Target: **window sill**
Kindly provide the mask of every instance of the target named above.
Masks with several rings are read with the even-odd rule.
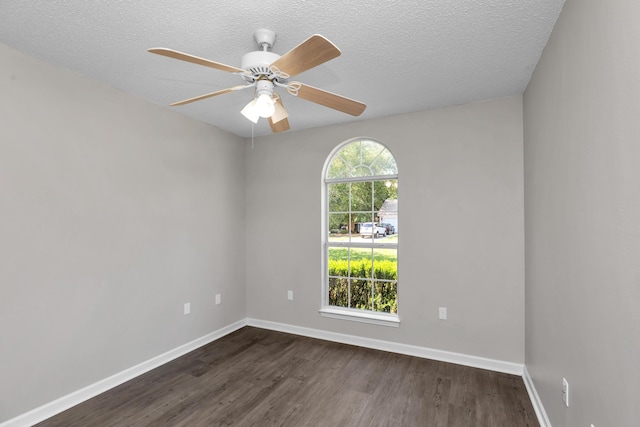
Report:
[[[392,327],[400,327],[400,320],[398,316],[389,314],[377,314],[365,312],[359,312],[354,310],[333,308],[324,308],[319,311],[322,317],[353,321]]]

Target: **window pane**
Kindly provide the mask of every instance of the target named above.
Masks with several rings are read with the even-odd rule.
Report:
[[[361,146],[362,154],[361,152],[362,164],[369,166],[373,164],[377,159],[380,154],[385,150],[388,152],[385,147],[378,143],[377,142],[365,140],[366,141],[362,141]]]
[[[397,249],[374,249],[374,297],[373,310],[382,312],[397,313]]]
[[[386,248],[382,249],[377,248],[373,249],[374,267],[374,279],[391,280],[397,280],[397,249],[394,248],[390,249]]]
[[[368,140],[362,140],[360,141],[355,141],[343,147],[339,152],[335,154],[329,165],[327,172],[327,178],[332,179],[341,178],[383,175],[396,175],[398,171],[397,165],[391,153],[381,144],[377,142]]]
[[[376,175],[395,175],[398,173],[397,169],[397,165],[395,160],[389,151],[385,148],[384,150],[370,166],[372,171]]]
[[[329,214],[328,233],[328,240],[331,242],[349,242],[349,213],[344,213],[342,214]]]
[[[329,166],[327,173],[327,178],[331,179],[334,178],[344,178],[348,177],[350,172],[351,166],[347,166],[339,156],[334,157]]]
[[[384,203],[388,200],[397,200],[397,191],[394,191],[386,185],[392,186],[391,181],[373,181],[374,191],[374,208],[373,210],[377,212],[383,207]]]
[[[328,275],[333,276],[348,277],[348,266],[349,248],[338,248],[330,247],[328,250]]]
[[[359,231],[361,219],[359,215],[357,214],[351,214],[350,217],[350,221],[348,229],[350,238],[349,241],[353,241],[354,238],[359,238]]]
[[[398,200],[398,183],[397,179],[387,179],[383,180],[377,182],[384,183],[384,188],[380,188],[376,187],[376,191],[383,191],[387,199],[391,199]]]
[[[389,236],[397,236],[388,240],[391,242],[397,243],[398,222],[398,210],[397,187],[397,180],[376,181],[375,192],[376,190],[376,202],[383,198],[378,195],[384,194],[384,201],[377,211],[380,224],[386,229]]]
[[[345,183],[336,183],[334,184],[328,184],[328,198],[329,212],[349,212],[349,184]]]
[[[340,233],[340,231],[348,222],[349,218],[349,214],[329,214],[329,229],[330,233]]]
[[[351,292],[350,307],[355,308],[368,310],[372,310],[372,282],[369,280],[351,280]]]
[[[373,271],[372,268],[372,249],[368,248],[350,248],[350,277],[356,278],[371,279]]]
[[[363,225],[364,224],[373,222],[373,213],[355,213],[351,215],[352,219],[352,239],[360,238],[365,236],[361,233]]]
[[[348,307],[349,299],[348,283],[348,279],[344,278],[329,278],[329,294],[328,296],[329,300],[328,302],[331,306]]]
[[[351,176],[351,172],[356,166],[360,165],[360,141],[356,141],[345,146],[338,154],[340,158],[344,161],[346,166],[348,169],[348,175],[346,176]]]
[[[374,290],[374,296],[373,309],[374,311],[390,313],[397,313],[397,281],[389,282],[375,281]]]
[[[372,211],[372,202],[373,182],[358,182],[354,183],[351,183],[351,210],[355,212],[356,211]]]
[[[328,294],[329,305],[347,307],[349,302],[349,282],[347,278],[348,274],[348,260],[349,248],[328,248],[328,269],[329,281],[328,286],[329,296]]]

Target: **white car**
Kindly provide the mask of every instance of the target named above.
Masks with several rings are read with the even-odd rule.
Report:
[[[366,223],[362,223],[360,227],[360,234],[362,238],[369,237],[374,237],[376,238],[380,236],[386,236],[386,228],[375,223],[368,222]]]

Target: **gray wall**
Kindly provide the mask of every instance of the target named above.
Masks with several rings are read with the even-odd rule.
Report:
[[[524,357],[524,249],[522,131],[522,98],[515,97],[452,108],[403,115],[256,139],[253,147],[247,142],[246,159],[247,264],[247,313],[253,318],[421,346],[520,363]],[[399,329],[320,317],[321,289],[321,176],[324,163],[332,149],[343,141],[358,136],[374,138],[387,145],[396,158],[399,168],[400,239],[399,244],[399,312],[402,324]],[[437,320],[437,306],[448,307],[449,321]],[[294,301],[287,301],[288,289],[294,290]]]
[[[639,424],[640,379],[640,127],[640,2],[618,0],[598,1],[568,0],[524,96],[526,260],[526,363],[553,426],[635,426]],[[562,376],[570,382],[570,408],[565,408],[561,399]]]
[[[244,140],[58,68],[43,63],[0,45],[0,265],[0,422],[79,389],[246,317],[244,286]],[[192,315],[183,317],[183,303],[192,303]],[[214,293],[222,293],[222,305],[214,305]]]

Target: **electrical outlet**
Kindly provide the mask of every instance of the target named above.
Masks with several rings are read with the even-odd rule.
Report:
[[[215,303],[216,305],[221,304],[221,294],[216,294],[215,297]]]
[[[442,320],[447,320],[447,308],[445,307],[439,307],[439,319]]]
[[[569,385],[568,381],[564,378],[562,380],[562,397],[564,404],[565,402],[566,407],[569,407]]]
[[[184,306],[184,315],[189,315],[191,311],[190,303],[185,303]]]
[[[288,300],[293,300],[293,292],[292,290],[288,290],[287,295]]]

